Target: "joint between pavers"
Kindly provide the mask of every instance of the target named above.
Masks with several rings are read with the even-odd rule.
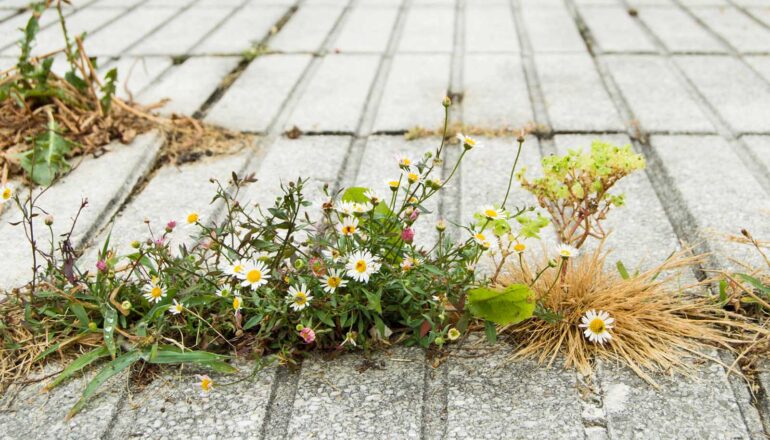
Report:
[[[741,417],[752,439],[767,439],[768,426],[766,423],[768,416],[761,408],[767,408],[766,401],[767,397],[760,381],[757,381],[759,388],[759,395],[755,394],[748,385],[745,378],[741,378],[731,372],[725,368],[726,380],[727,380],[741,414]],[[727,351],[721,350],[717,353],[720,359],[725,365],[732,365],[737,359]]]
[[[602,438],[609,438],[607,414],[604,405],[604,401],[599,382],[596,378],[602,366],[599,362],[595,371],[588,376],[575,372],[576,379],[577,393],[582,406],[581,419],[586,438],[596,438],[596,435],[589,435],[589,431],[602,431]]]
[[[266,409],[265,416],[259,437],[264,440],[271,439],[279,439],[286,438],[293,411],[293,404],[298,388],[300,375],[298,371],[291,371],[287,368],[283,367],[279,367],[277,371],[276,378],[272,386]],[[279,402],[286,402],[285,406],[277,404]]]
[[[424,367],[424,385],[422,399],[422,414],[420,438],[424,440],[442,439],[446,437],[447,428],[449,387],[448,386],[448,376],[449,370],[447,365],[448,359],[443,362],[438,367],[433,368],[426,359]]]
[[[334,193],[344,187],[353,184],[359,172],[364,151],[368,138],[372,135],[403,135],[406,131],[388,132],[372,132],[379,107],[390,72],[393,59],[401,39],[407,15],[411,7],[412,0],[402,0],[397,13],[386,48],[382,54],[376,72],[366,96],[365,103],[354,134],[334,185]]]

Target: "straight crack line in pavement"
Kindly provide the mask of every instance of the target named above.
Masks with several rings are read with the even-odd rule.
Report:
[[[524,20],[522,16],[522,12],[520,0],[510,0],[510,4],[519,43],[521,50],[521,60],[528,92],[530,97],[530,101],[533,111],[533,116],[538,129],[536,130],[538,138],[543,139],[547,139],[553,137],[553,128],[548,114],[546,108],[544,95],[534,59],[534,53]],[[552,143],[547,144],[539,143],[541,158],[557,153]]]
[[[730,5],[739,11],[757,24],[766,29],[770,29],[770,25],[754,15],[750,10],[744,6],[735,2],[734,0],[726,0]]]
[[[356,129],[354,137],[351,141],[345,155],[336,180],[334,184],[332,193],[336,193],[342,188],[353,185],[359,172],[365,148],[369,137],[374,134],[395,135],[403,135],[406,131],[378,132],[372,132],[380,104],[382,100],[394,57],[402,36],[406,18],[411,7],[412,0],[402,0],[385,50],[382,54],[376,73],[368,92],[363,110]]]
[[[260,434],[260,438],[264,440],[273,439],[286,439],[293,408],[293,403],[295,399],[299,384],[300,371],[290,371],[288,368],[279,366],[276,374],[274,383],[272,385]]]

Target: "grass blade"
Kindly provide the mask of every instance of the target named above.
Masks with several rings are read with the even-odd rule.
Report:
[[[79,357],[72,362],[51,382],[45,386],[44,390],[49,391],[62,383],[74,374],[99,359],[108,355],[109,353],[106,347],[99,347]]]
[[[76,414],[81,411],[87,402],[105,382],[127,368],[132,365],[142,357],[143,353],[137,350],[133,350],[118,357],[109,363],[101,370],[96,375],[89,383],[78,401],[70,410],[67,415],[66,419],[70,419]]]

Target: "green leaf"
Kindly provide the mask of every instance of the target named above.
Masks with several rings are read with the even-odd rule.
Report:
[[[758,279],[753,277],[746,274],[739,273],[737,276],[752,286],[757,290],[762,293],[766,296],[770,296],[770,286],[766,286]]]
[[[130,366],[143,357],[143,353],[137,350],[123,354],[110,362],[101,370],[96,375],[89,383],[78,401],[70,410],[67,415],[67,420],[82,410],[87,402],[105,382]]]
[[[726,292],[728,284],[726,280],[722,279],[719,283],[719,294],[720,302],[722,306],[726,305],[728,301],[728,297]]]
[[[618,260],[616,264],[617,269],[620,275],[624,280],[628,280],[630,278],[627,270],[621,260]]]
[[[102,84],[101,89],[103,95],[100,100],[101,105],[104,112],[107,113],[109,112],[111,107],[112,99],[115,93],[117,80],[117,68],[112,68],[106,73],[105,78],[105,82]]]
[[[109,305],[104,305],[102,308],[102,313],[104,318],[103,329],[103,335],[104,341],[113,359],[116,357],[117,347],[114,338],[114,332],[117,325],[117,311]]]
[[[76,302],[70,302],[70,308],[81,323],[82,328],[87,328],[90,321],[86,312],[83,306]]]
[[[485,334],[488,342],[492,344],[495,344],[497,340],[496,327],[495,323],[491,321],[485,321]]]
[[[495,289],[484,287],[470,290],[467,297],[469,309],[474,316],[502,325],[514,324],[522,321],[532,316],[536,306],[533,293],[527,285],[521,284],[514,284],[501,289]]]
[[[53,381],[46,385],[44,389],[48,391],[59,385],[72,376],[72,375],[101,358],[109,355],[109,352],[106,347],[99,347],[80,356],[69,364]]]
[[[379,293],[372,293],[365,291],[366,296],[368,301],[367,308],[371,310],[375,311],[380,314],[382,313],[381,301]]]
[[[87,90],[88,84],[82,79],[73,71],[68,71],[65,75],[65,80],[71,84],[75,88],[82,92]]]
[[[211,362],[222,361],[229,358],[226,356],[204,351],[189,351],[183,352],[179,351],[175,348],[166,347],[164,348],[159,348],[154,356],[147,361],[154,364],[171,364],[194,363],[205,364]]]

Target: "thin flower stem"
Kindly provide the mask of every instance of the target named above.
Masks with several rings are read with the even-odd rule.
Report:
[[[518,138],[518,147],[516,156],[510,174],[507,188],[504,199],[501,205],[501,210],[504,209],[510,193],[512,182],[520,155],[522,148],[524,140],[523,138]]]

